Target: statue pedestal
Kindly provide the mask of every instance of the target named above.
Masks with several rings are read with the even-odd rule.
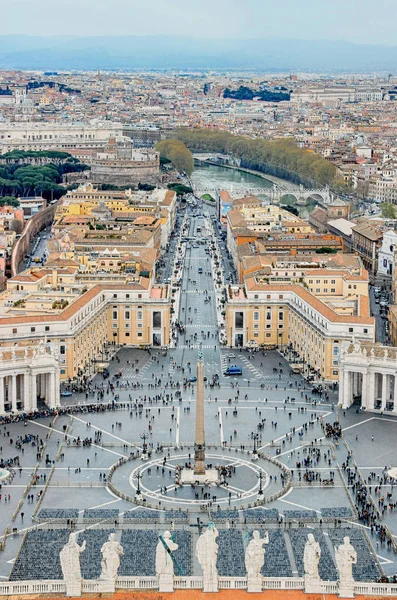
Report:
[[[203,592],[206,593],[215,593],[219,591],[218,588],[218,581],[217,577],[209,578],[205,578],[204,576],[203,585]]]
[[[341,585],[339,584],[338,592],[338,596],[341,598],[354,598],[354,581],[350,583],[345,583]]]
[[[82,595],[82,582],[80,581],[73,581],[69,582],[66,582],[66,596],[69,597],[78,597]]]
[[[215,484],[219,479],[219,474],[217,469],[206,469],[204,474],[195,474],[194,469],[187,469],[185,468],[181,470],[180,483],[189,485],[199,481],[199,485],[204,485]]]
[[[312,578],[312,577],[305,576],[304,588],[304,592],[306,593],[317,594],[321,594],[321,579]]]
[[[105,580],[99,579],[99,589],[100,593],[115,593],[115,580]]]
[[[261,593],[262,591],[262,577],[260,576],[258,577],[248,577],[247,584],[247,592],[250,593]]]
[[[171,574],[160,574],[159,577],[159,592],[173,592],[174,590],[174,576]]]

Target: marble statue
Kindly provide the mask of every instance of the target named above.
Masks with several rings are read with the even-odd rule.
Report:
[[[247,576],[248,592],[262,592],[262,576],[261,571],[264,563],[265,551],[264,545],[269,543],[269,539],[267,531],[263,538],[260,537],[260,532],[254,529],[252,538],[248,544],[245,554],[245,565],[247,572]]]
[[[216,540],[219,534],[218,531],[213,523],[209,523],[204,533],[201,534],[196,545],[196,556],[203,572],[203,592],[218,592],[218,578],[217,565],[218,545]]]
[[[159,592],[173,592],[174,570],[174,564],[171,556],[167,549],[167,547],[171,553],[178,549],[178,545],[172,539],[171,531],[166,531],[163,536],[163,540],[159,539],[156,549],[156,574],[159,578]]]
[[[357,552],[351,544],[349,536],[343,537],[343,543],[337,548],[335,548],[335,560],[339,575],[339,586],[343,587],[355,584],[352,572],[352,566],[357,563]]]
[[[115,532],[109,535],[108,541],[104,543],[101,549],[102,556],[101,565],[101,571],[100,580],[115,581],[120,563],[120,558],[124,553],[123,549],[117,540]]]
[[[86,543],[85,539],[80,547],[77,543],[77,533],[71,533],[68,542],[65,544],[60,553],[60,562],[64,580],[66,584],[66,594],[69,596],[77,596],[81,595],[82,579],[80,565],[80,554],[86,549]]]
[[[308,536],[308,540],[305,545],[304,552],[304,568],[305,578],[314,581],[319,581],[320,579],[318,569],[319,563],[321,556],[321,550],[320,545],[315,539],[313,534],[309,532]]]

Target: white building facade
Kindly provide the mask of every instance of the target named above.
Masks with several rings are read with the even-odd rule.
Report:
[[[392,277],[394,272],[394,261],[395,253],[397,246],[397,233],[392,230],[388,230],[383,234],[383,238],[382,245],[378,253],[378,273],[382,275]]]
[[[40,401],[44,402],[48,408],[55,408],[60,406],[60,391],[59,364],[56,357],[57,350],[53,345],[44,342],[34,346],[18,347],[12,346],[0,348],[0,415],[15,414],[19,412],[31,413],[37,410]]]
[[[354,404],[364,410],[383,412],[386,411],[392,414],[397,414],[397,348],[371,344],[354,342],[343,344],[340,359],[339,400],[338,405],[345,410]]]

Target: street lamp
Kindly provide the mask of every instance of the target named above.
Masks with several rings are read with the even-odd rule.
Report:
[[[261,469],[257,475],[257,476],[259,480],[259,488],[258,495],[262,496],[263,494],[263,481],[265,478],[265,476],[262,470]]]
[[[143,454],[147,454],[147,445],[146,440],[148,439],[149,435],[149,434],[145,432],[141,434],[140,433],[140,437],[143,441],[142,450],[143,450]]]
[[[251,433],[251,439],[253,439],[254,444],[253,453],[256,454],[257,454],[257,443],[260,437],[259,433]]]
[[[139,496],[141,495],[140,482],[143,476],[140,471],[137,471],[134,475],[134,479],[136,479],[137,483],[137,488],[136,495]]]

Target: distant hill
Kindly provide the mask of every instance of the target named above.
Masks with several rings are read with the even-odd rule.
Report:
[[[240,39],[224,40],[170,36],[108,36],[94,37],[56,36],[40,37],[17,35],[0,36],[0,69],[75,70],[107,69],[111,70],[146,69],[190,69],[237,70],[339,72],[367,72],[382,71],[395,72],[397,68],[397,46],[363,45],[340,41],[307,41],[288,39],[244,40]]]

